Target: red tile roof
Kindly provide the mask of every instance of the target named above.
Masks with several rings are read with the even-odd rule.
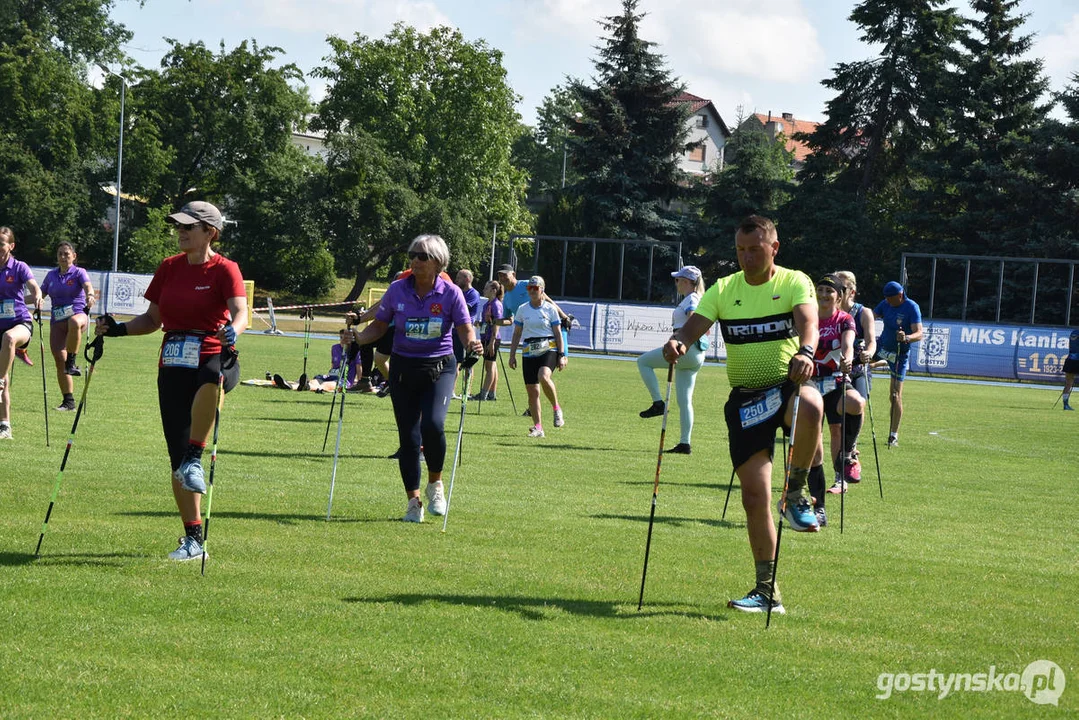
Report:
[[[673,102],[679,104],[690,104],[689,113],[695,113],[702,108],[708,105],[711,101],[687,92],[682,92],[673,99]]]
[[[787,120],[780,114],[769,114],[755,113],[754,116],[764,125],[770,122],[775,122],[787,138],[786,149],[793,153],[795,161],[802,162],[811,154],[809,147],[804,144],[793,139],[794,134],[799,132],[812,133],[820,123],[810,121],[793,119]]]

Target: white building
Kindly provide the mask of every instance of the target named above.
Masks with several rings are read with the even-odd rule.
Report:
[[[689,131],[687,139],[688,149],[683,152],[680,162],[680,169],[689,174],[700,175],[722,170],[724,163],[724,149],[731,132],[722,119],[711,101],[684,91],[674,99],[676,103],[688,105],[689,115],[686,121]]]
[[[325,144],[326,132],[307,129],[301,130],[295,127],[292,130],[291,138],[292,142],[303,150],[309,156],[323,159],[327,152]]]

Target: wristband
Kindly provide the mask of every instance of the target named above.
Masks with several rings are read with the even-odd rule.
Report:
[[[557,355],[559,359],[567,357],[565,356],[567,355],[563,352],[558,352]]]
[[[811,360],[813,360],[815,356],[815,352],[813,348],[807,345],[802,345],[798,350],[796,354],[804,356]]]

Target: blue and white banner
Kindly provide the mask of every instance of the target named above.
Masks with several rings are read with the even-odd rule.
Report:
[[[1070,330],[1011,325],[995,325],[946,321],[929,321],[924,324],[924,339],[912,347],[911,371],[931,374],[959,375],[1052,382],[1060,380],[1063,362],[1067,358]]]

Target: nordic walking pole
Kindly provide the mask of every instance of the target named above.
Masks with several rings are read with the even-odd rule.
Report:
[[[41,371],[42,373],[43,403],[46,435],[46,445],[50,448],[50,439],[48,409],[47,390],[46,373],[45,369],[41,312],[38,307],[34,313],[38,327]]]
[[[223,347],[220,360],[221,365],[218,374],[214,425],[210,467],[208,477],[207,508],[204,520],[203,535],[203,552],[201,560],[201,574],[205,576],[205,569],[207,553],[206,551],[211,517],[214,482],[220,420],[220,408],[222,400],[226,349]],[[234,362],[236,356],[230,354],[230,359]]]
[[[331,402],[331,406],[324,436],[324,441],[322,451],[325,452],[330,427],[332,420],[338,392],[342,385],[343,380],[347,381],[347,376],[351,363],[349,352],[351,345],[342,354],[341,366],[337,374],[337,379],[335,383]],[[347,392],[347,385],[344,392],[342,390],[342,405],[345,390]]]
[[[1051,409],[1054,410],[1061,399],[1062,399],[1064,391],[1063,392],[1063,388],[1060,394],[1059,394],[1057,399],[1055,400],[1053,405]],[[40,320],[39,323],[40,325]]]
[[[78,424],[84,408],[88,388],[92,379],[96,363],[103,354],[103,335],[98,335],[96,339],[87,345],[85,352],[86,358],[89,362],[89,367],[71,430],[51,497],[35,551],[35,556],[38,556],[51,514],[58,496],[65,468],[73,443]]]
[[[456,472],[460,464],[464,421],[467,401],[473,375],[473,367],[475,363],[481,357],[468,352],[461,366],[465,369],[465,392],[463,396],[460,417],[460,422],[456,445],[454,462],[447,496],[443,527],[441,532],[445,534],[451,504]]]
[[[733,487],[733,483],[735,475],[735,470],[732,466],[732,471],[727,492],[723,510],[721,517],[721,520],[725,520],[725,517],[729,501]]]
[[[306,390],[307,380],[307,375],[306,371],[308,358],[309,343],[312,323],[313,319],[313,308],[307,307],[302,310],[302,316],[305,321],[304,350],[303,365],[303,369],[298,381],[296,390],[301,391]]]
[[[838,376],[841,392],[841,411],[840,466],[840,491],[841,499],[840,533],[842,536],[844,529],[845,501],[845,496],[847,492],[847,460],[845,447],[846,411],[846,381],[841,371]]]
[[[339,455],[341,441],[346,390],[342,392],[341,402],[339,409],[335,448],[332,468],[331,481],[328,503],[326,521],[331,519],[332,506]],[[341,376],[346,376],[350,355],[347,349],[343,354],[343,367],[341,372]],[[340,376],[337,383],[340,387],[341,381]]]
[[[783,514],[786,509],[791,464],[793,459],[796,426],[800,400],[799,388],[796,387],[793,401],[791,427],[790,428],[788,449],[785,466],[783,495],[782,495],[775,553],[773,561],[773,569],[768,600],[768,608],[766,618],[766,630],[770,625],[771,612],[774,602],[776,577],[778,573],[779,557],[783,525]]]
[[[876,436],[872,410],[872,404],[871,400],[872,392],[872,372],[871,368],[867,368],[866,372],[867,384],[867,407],[870,419],[871,434],[874,452],[874,457],[876,469],[878,477],[878,484],[881,498],[883,501],[883,491]]]
[[[514,415],[517,416],[517,411],[512,391],[512,387],[509,378],[504,359],[500,350],[498,353],[502,369],[502,375],[507,389],[509,393]]]
[[[668,367],[666,395],[660,435],[658,456],[651,503],[649,523],[646,544],[646,549],[639,596],[638,611],[642,608],[645,585],[655,513],[656,508],[660,474],[667,421],[669,412],[671,388],[673,380],[674,363],[670,363]]]

